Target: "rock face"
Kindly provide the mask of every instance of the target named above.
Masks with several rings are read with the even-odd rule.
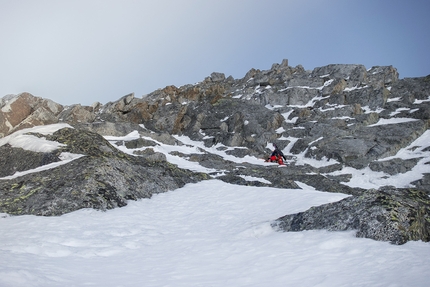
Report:
[[[332,231],[357,230],[356,237],[363,237],[383,241],[389,241],[394,244],[403,244],[410,240],[421,240],[426,242],[430,241],[430,198],[422,191],[411,189],[397,189],[390,187],[384,187],[378,190],[370,190],[359,196],[352,196],[335,203],[332,203],[312,208],[304,212],[283,216],[271,224],[280,231],[297,231],[319,229],[324,229]]]
[[[56,153],[65,152],[86,155],[68,163],[48,170],[27,174],[16,178],[0,181],[0,211],[15,215],[29,214],[40,215],[59,215],[83,208],[92,208],[104,210],[127,205],[127,200],[135,200],[141,198],[149,198],[154,194],[176,189],[188,183],[200,181],[206,179],[206,175],[179,169],[165,161],[150,161],[142,157],[135,157],[127,155],[121,152],[99,135],[88,131],[65,128],[46,138],[66,144]],[[37,152],[33,157],[38,158]],[[25,156],[32,153],[28,151]]]
[[[56,123],[58,122],[58,117],[63,108],[64,107],[50,100],[35,97],[28,93],[23,93],[18,96],[3,98],[0,103],[1,110],[0,115],[0,136],[2,137],[17,130],[34,126]]]
[[[266,143],[275,142],[283,148],[288,147],[292,154],[305,154],[307,158],[333,159],[345,166],[361,169],[369,165],[373,168],[380,168],[391,174],[404,171],[402,160],[394,161],[384,167],[378,166],[375,161],[394,155],[429,129],[430,103],[427,92],[430,88],[430,77],[399,80],[397,70],[390,66],[366,68],[361,65],[330,65],[316,68],[312,71],[305,71],[302,66],[289,67],[286,59],[281,64],[274,64],[270,70],[263,71],[252,69],[241,79],[226,77],[221,73],[214,73],[200,83],[181,87],[169,86],[138,99],[132,94],[104,105],[97,103],[90,107],[78,105],[67,107],[25,93],[18,96],[3,99],[0,115],[0,132],[4,135],[28,126],[64,122],[105,135],[124,135],[136,129],[143,124],[146,129],[160,133],[185,135],[194,140],[204,141],[208,147],[221,143],[225,145],[247,147],[247,155],[262,156],[269,152]],[[399,119],[399,124],[379,124],[392,119]]]
[[[50,170],[27,174],[17,178],[0,180],[0,212],[15,214],[57,215],[85,207],[104,209],[125,205],[127,199],[137,199],[180,187],[186,183],[214,177],[233,184],[277,187],[282,188],[299,188],[298,181],[321,191],[346,193],[353,196],[339,203],[316,208],[301,215],[288,215],[277,223],[285,230],[319,228],[334,230],[357,229],[360,236],[400,243],[410,240],[428,240],[428,209],[421,192],[430,194],[429,144],[419,139],[429,134],[430,114],[430,77],[399,79],[397,70],[391,66],[377,66],[367,69],[362,65],[328,65],[308,71],[301,66],[290,67],[286,59],[279,64],[273,64],[269,70],[250,69],[242,79],[227,77],[222,73],[213,73],[199,83],[180,87],[168,86],[137,99],[133,93],[122,97],[117,101],[104,104],[63,106],[27,93],[7,96],[0,100],[0,157],[0,177],[56,163],[64,153],[81,154],[85,156]],[[75,129],[62,129],[52,135],[36,135],[65,145],[57,149],[46,152],[30,152],[1,142],[1,138],[28,127],[65,122]],[[203,144],[192,154],[171,151],[170,155],[182,158],[214,171],[201,174],[180,169],[166,161],[166,155],[155,152],[157,145],[183,145],[180,136]],[[364,174],[371,171],[380,174],[380,179],[413,174],[410,182],[398,189],[387,188],[376,191],[351,183],[357,172]],[[245,161],[239,163],[220,156],[220,152],[236,158],[266,158],[271,151],[273,142],[286,154],[287,167],[280,169],[276,166],[263,166]],[[111,144],[101,136],[124,136],[137,131],[138,139]],[[124,154],[114,145],[135,149],[134,155]],[[384,197],[398,207],[392,208],[381,204]],[[338,206],[346,208],[346,214],[333,212]],[[389,230],[385,238],[382,230]],[[356,209],[351,206],[355,204],[362,207]],[[257,180],[244,180],[252,176]],[[389,220],[398,215],[398,220]]]
[[[0,157],[2,160],[0,163],[0,177],[8,176],[13,174],[16,172],[20,172],[36,168],[50,163],[59,161],[59,152],[34,152],[18,148],[13,147],[7,144],[0,147]]]

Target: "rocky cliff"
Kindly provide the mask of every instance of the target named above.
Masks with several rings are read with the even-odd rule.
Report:
[[[267,70],[252,69],[240,80],[214,72],[200,83],[179,87],[169,86],[139,98],[131,94],[106,104],[96,103],[91,106],[64,106],[26,93],[1,99],[0,124],[0,155],[5,159],[0,166],[1,186],[0,211],[15,214],[31,214],[54,215],[85,207],[110,208],[126,204],[126,200],[146,197],[153,193],[170,190],[189,182],[215,177],[234,184],[259,185],[286,188],[299,188],[297,182],[304,183],[322,191],[348,193],[358,198],[370,190],[364,174],[371,172],[379,174],[381,185],[391,185],[395,188],[412,188],[430,195],[429,142],[427,144],[430,113],[430,77],[399,79],[396,69],[390,66],[379,66],[368,69],[361,65],[330,65],[307,71],[301,66],[291,68],[285,60]],[[13,135],[30,127],[60,123],[68,124],[70,128],[61,129],[50,135],[33,135],[62,144],[57,149],[36,152],[23,149],[10,143]],[[195,163],[207,169],[207,175],[172,166],[163,154],[154,151],[159,144],[174,146],[186,144],[185,140],[202,145],[191,153],[172,152],[168,155]],[[287,166],[283,168],[258,164],[248,159],[266,158],[272,148],[271,143],[276,143],[287,157]],[[16,172],[28,170],[61,161],[60,156],[64,152],[85,155],[51,170],[8,179]],[[131,141],[108,141],[104,138],[124,136],[135,131],[138,136]],[[417,207],[423,215],[422,228],[428,228],[429,208]],[[133,155],[121,153],[119,145],[136,150]],[[77,190],[85,190],[83,197],[63,196]],[[400,177],[408,179],[407,186],[389,180]],[[401,238],[429,240],[427,235],[419,237],[405,236]],[[159,182],[160,174],[169,175],[167,181]],[[362,185],[356,175],[357,170],[363,174]],[[265,180],[244,180],[246,176]],[[408,198],[418,193],[407,193]],[[305,216],[322,216],[309,213]]]

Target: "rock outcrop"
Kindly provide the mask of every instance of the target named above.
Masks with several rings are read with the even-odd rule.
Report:
[[[352,196],[337,202],[310,208],[309,210],[295,214],[287,215],[278,219],[272,223],[273,227],[281,231],[296,231],[324,229],[334,231],[356,230],[356,237],[362,237],[369,238],[381,241],[389,241],[394,244],[403,244],[410,240],[421,240],[426,242],[430,241],[430,198],[422,191],[411,189],[398,189],[391,187],[384,187],[378,190],[370,190],[359,196]]]
[[[367,70],[363,65],[330,65],[316,68],[312,71],[305,71],[302,66],[289,67],[285,59],[281,64],[274,64],[270,70],[263,71],[252,69],[241,79],[236,80],[221,73],[214,73],[200,83],[179,87],[169,86],[138,99],[132,94],[104,105],[97,103],[90,107],[78,105],[66,107],[24,93],[16,97],[2,100],[2,111],[0,115],[0,133],[6,135],[21,128],[37,125],[64,122],[80,128],[85,128],[106,135],[124,135],[143,125],[147,129],[160,133],[186,135],[195,140],[204,141],[207,147],[219,143],[229,146],[247,147],[249,155],[262,157],[267,151],[267,142],[276,142],[284,148],[288,146],[292,154],[304,153],[306,157],[320,159],[334,159],[344,165],[360,169],[369,165],[378,168],[373,162],[394,155],[421,135],[429,128],[430,104],[429,97],[430,81],[428,77],[399,80],[397,70],[392,67],[373,67]],[[403,170],[403,161],[391,162],[390,174]],[[382,121],[395,118],[408,120],[397,124],[379,125]]]
[[[1,110],[0,115],[0,137],[2,137],[18,130],[35,126],[56,123],[58,122],[58,117],[63,109],[63,106],[54,102],[53,101],[34,96],[28,93],[23,93],[17,96],[10,96],[3,98],[0,103]]]
[[[135,200],[141,198],[149,198],[154,194],[176,189],[188,183],[200,181],[207,178],[205,174],[195,173],[181,169],[163,160],[153,161],[140,157],[130,156],[121,152],[98,134],[83,130],[78,130],[70,128],[63,128],[52,134],[45,136],[47,140],[56,141],[65,145],[55,152],[58,156],[62,153],[68,153],[85,155],[72,161],[47,170],[31,173],[7,180],[0,180],[0,211],[14,215],[30,214],[47,216],[52,215],[59,215],[83,208],[92,208],[104,210],[127,205],[127,200]],[[29,157],[40,158],[39,153],[35,153]],[[33,152],[27,151],[22,156],[26,157]],[[25,169],[29,169],[34,166],[30,164]],[[57,157],[51,162],[60,161]],[[49,157],[54,157],[52,152]]]
[[[29,170],[55,162],[59,162],[59,152],[56,151],[52,152],[38,152],[30,151],[20,148],[13,147],[8,144],[4,144],[6,145],[0,146],[0,158],[2,159],[0,163],[0,177],[10,176],[16,173]]]

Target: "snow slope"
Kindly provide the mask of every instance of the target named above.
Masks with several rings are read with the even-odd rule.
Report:
[[[40,217],[30,216],[8,217],[1,219],[1,241],[0,286],[338,286],[428,286],[430,255],[429,245],[421,242],[411,242],[401,246],[365,239],[355,238],[353,232],[337,232],[313,231],[294,233],[278,233],[272,230],[269,223],[272,219],[317,205],[342,199],[342,195],[318,192],[309,187],[302,190],[287,190],[268,188],[240,187],[213,180],[188,185],[181,189],[157,195],[152,198],[129,203],[126,207],[105,212],[82,210],[59,217]]]
[[[137,201],[132,201],[125,207],[103,212],[87,209],[81,210],[58,217],[15,216],[0,214],[0,286],[235,286],[428,286],[430,278],[430,244],[421,242],[409,242],[401,246],[355,237],[354,232],[338,232],[316,231],[281,233],[275,232],[270,226],[270,221],[284,215],[306,210],[310,207],[339,200],[347,196],[318,191],[302,183],[296,182],[303,189],[278,189],[274,188],[237,186],[214,179],[194,184],[189,184],[182,188]],[[198,152],[202,146],[185,138],[177,138],[187,144],[183,146],[170,146],[162,144],[156,147],[157,151],[166,153],[168,159],[182,167],[200,171],[207,171],[196,163],[167,153],[176,149],[184,153]],[[414,143],[415,151],[422,157],[429,158],[428,146],[430,136],[427,132]],[[381,175],[370,171],[356,171],[366,174],[370,187],[379,184]],[[398,152],[397,157],[408,158],[417,156],[410,148]],[[235,159],[238,163],[245,160],[264,164],[260,159]],[[26,144],[20,143],[24,148],[32,149],[31,137]],[[400,178],[397,184],[406,186],[408,178]],[[58,126],[45,127],[47,133],[56,130]],[[137,137],[138,133],[133,133],[122,139]],[[130,153],[123,145],[120,150]],[[256,178],[243,177],[249,181]],[[120,138],[107,138],[114,141]],[[73,160],[72,156],[64,160]]]

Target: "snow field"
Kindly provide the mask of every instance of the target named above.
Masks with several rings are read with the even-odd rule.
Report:
[[[21,216],[0,218],[1,237],[0,254],[3,263],[0,263],[0,286],[287,286],[427,286],[427,281],[430,277],[429,265],[430,251],[428,244],[420,242],[411,242],[401,246],[354,237],[354,232],[338,232],[316,231],[281,233],[275,232],[269,224],[272,220],[286,214],[302,211],[312,206],[340,200],[347,195],[318,192],[300,183],[302,190],[236,186],[217,180],[211,180],[189,185],[177,190],[156,195],[152,198],[131,202],[125,207],[104,212],[87,209],[81,210],[58,217]]]

